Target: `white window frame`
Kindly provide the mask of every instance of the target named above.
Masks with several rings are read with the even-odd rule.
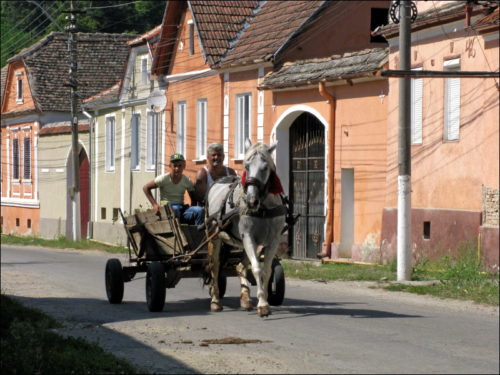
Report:
[[[148,60],[147,56],[141,58],[141,83],[145,85],[146,84],[148,83],[149,79],[148,64]]]
[[[412,78],[411,81],[411,145],[418,145],[422,144],[422,114],[423,92],[423,78]],[[421,67],[412,69],[412,71],[422,71]]]
[[[177,121],[176,144],[176,153],[180,153],[185,156],[186,137],[187,121],[186,116],[187,118],[187,105],[186,101],[178,101],[177,104]]]
[[[235,143],[235,159],[243,159],[245,152],[245,141],[247,137],[251,139],[252,133],[252,95],[253,94],[249,93],[236,94],[236,120]],[[245,106],[245,99],[248,98],[247,104]]]
[[[158,138],[159,114],[152,111],[148,111],[147,114],[146,139],[146,169],[151,171],[156,169],[157,160]]]
[[[461,96],[461,82],[460,78],[446,78],[444,86],[444,141],[458,141],[460,138],[460,114],[461,110],[460,106]],[[460,58],[444,61],[444,71],[460,71]]]
[[[23,79],[21,78],[17,78],[16,91],[16,103],[18,104],[22,104],[23,102]]]
[[[130,137],[131,141],[130,148],[131,146],[130,163],[130,168],[135,171],[140,169],[141,144],[140,140],[141,130],[141,112],[133,112],[131,118],[131,123],[130,127],[131,135]]]
[[[105,117],[105,168],[106,172],[115,172],[115,165],[116,143],[116,115],[109,115]]]
[[[201,160],[206,159],[207,137],[207,115],[208,103],[206,98],[202,98],[197,100],[197,132],[196,145],[197,153],[196,151],[197,159]]]

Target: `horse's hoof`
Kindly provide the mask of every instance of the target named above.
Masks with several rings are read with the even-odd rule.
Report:
[[[269,307],[267,306],[262,306],[257,308],[258,312],[258,315],[261,317],[266,317],[270,315],[271,315],[271,311]]]
[[[251,301],[247,300],[240,300],[240,307],[244,310],[249,311],[253,310],[253,306]]]
[[[212,312],[219,312],[223,310],[223,306],[220,303],[216,302],[211,302],[211,303],[210,307]]]

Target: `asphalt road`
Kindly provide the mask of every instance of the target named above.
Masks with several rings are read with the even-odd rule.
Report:
[[[368,283],[337,282],[325,283],[288,279],[284,305],[273,308],[273,315],[260,319],[254,311],[250,312],[239,310],[237,278],[229,278],[223,313],[209,312],[208,290],[199,279],[184,279],[173,289],[168,289],[165,308],[162,313],[150,313],[145,303],[145,287],[144,274],[138,274],[135,280],[125,284],[124,304],[110,305],[107,301],[104,283],[104,268],[107,259],[117,255],[94,251],[59,250],[1,245],[1,293],[14,296],[27,305],[39,308],[65,322],[61,334],[81,336],[98,342],[103,348],[131,361],[145,371],[153,373],[444,373],[499,373],[499,308],[368,288]],[[230,338],[230,344],[203,344],[203,340]],[[261,341],[236,345],[236,339]],[[124,265],[127,258],[119,255]]]

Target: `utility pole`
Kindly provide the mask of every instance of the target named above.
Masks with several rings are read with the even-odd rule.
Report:
[[[411,126],[411,78],[405,77],[399,79],[399,114],[398,157],[399,162],[398,185],[397,237],[397,281],[410,280],[411,276],[411,150],[410,146]],[[399,46],[400,50],[400,69],[404,71],[409,71],[411,67],[411,1],[407,0],[401,0],[399,5],[400,21]]]
[[[76,11],[74,7],[74,0],[70,1],[70,15],[65,18],[69,20],[69,25],[65,28],[68,32],[68,46],[70,62],[69,77],[70,94],[71,104],[71,123],[72,145],[72,159],[71,163],[72,175],[71,186],[68,193],[71,199],[72,225],[72,239],[77,242],[81,239],[80,216],[80,197],[79,174],[78,130],[77,101],[77,47],[76,34],[77,30],[76,21]]]

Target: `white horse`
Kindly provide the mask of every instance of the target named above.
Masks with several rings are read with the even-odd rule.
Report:
[[[259,316],[264,317],[271,313],[268,301],[268,285],[272,270],[272,263],[278,248],[281,232],[285,225],[286,208],[279,194],[283,192],[271,154],[276,149],[276,144],[269,146],[259,142],[252,145],[251,141],[247,139],[245,143],[246,151],[244,162],[245,169],[239,183],[232,184],[217,182],[212,186],[208,193],[208,234],[220,229],[219,233],[209,244],[209,251],[211,275],[211,311],[222,311],[222,306],[218,283],[219,275],[220,254],[223,243],[227,244],[231,247],[244,248],[247,257],[246,262],[250,262],[253,274],[256,282],[258,303],[257,308]],[[246,278],[246,267],[244,262],[236,267],[241,284],[240,304],[242,308],[249,310],[253,309],[249,292],[250,284]],[[222,216],[230,216],[234,214],[223,229]],[[212,224],[219,218],[218,227]],[[262,266],[260,260],[262,255],[264,259]]]

